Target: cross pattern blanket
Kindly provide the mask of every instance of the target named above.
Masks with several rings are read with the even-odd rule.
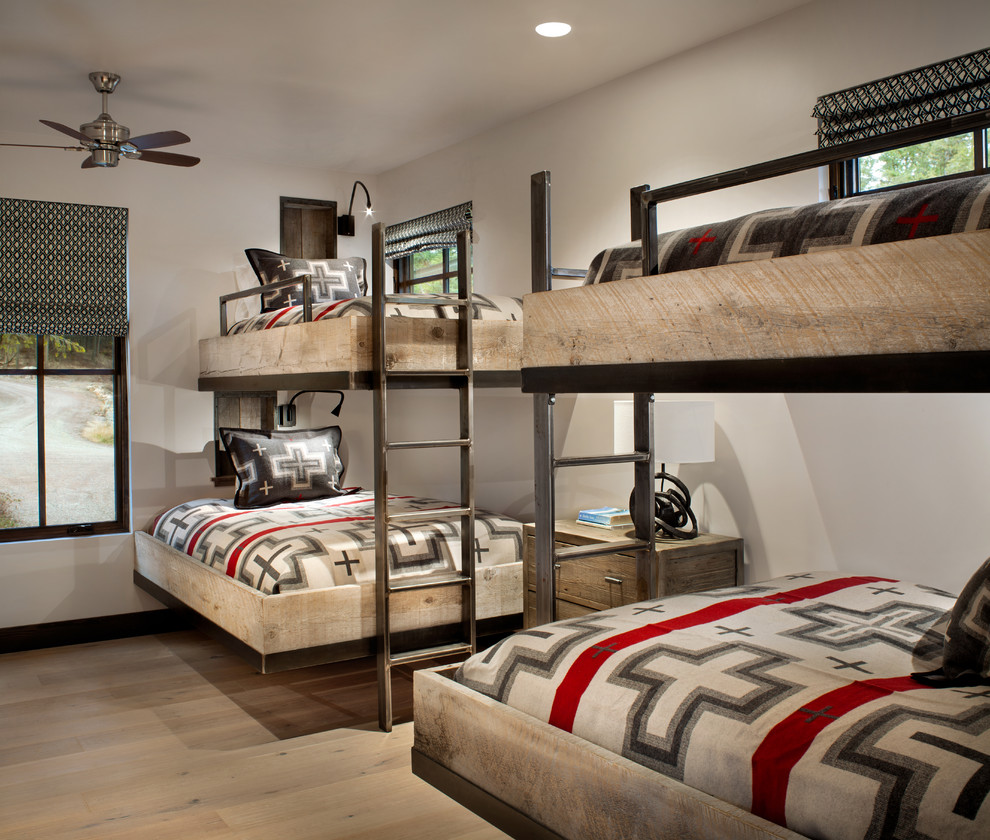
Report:
[[[386,317],[410,317],[452,319],[458,318],[458,306],[445,302],[458,299],[456,294],[426,294],[418,295],[431,305],[387,304]],[[520,298],[513,297],[480,295],[475,293],[472,297],[472,317],[476,320],[495,320],[522,321],[522,304]],[[236,322],[228,329],[228,334],[242,333],[268,329],[303,322],[303,308],[300,304],[285,307]],[[372,311],[372,299],[368,296],[315,304],[312,309],[312,321],[353,316],[370,316]]]
[[[231,500],[205,499],[184,503],[162,514],[152,525],[151,534],[176,549],[265,594],[373,582],[375,575],[374,494],[363,491],[344,496],[247,510],[235,508]],[[460,568],[460,518],[390,528],[389,561],[393,579],[442,576]],[[522,524],[505,516],[478,511],[475,518],[475,569],[522,560]],[[419,497],[390,496],[390,513],[451,507],[458,505]]]
[[[975,176],[797,207],[767,210],[718,223],[660,234],[658,241],[659,274],[739,262],[772,258],[990,228],[990,176]],[[635,242],[604,250],[595,257],[586,276],[585,285],[643,275],[641,242]]]
[[[475,690],[659,772],[813,838],[848,840],[867,838],[990,838],[990,687],[928,689],[909,676],[940,665],[944,625],[955,598],[934,588],[880,578],[811,573],[778,578],[761,584],[665,598],[562,621],[518,633],[461,665],[454,679]]]

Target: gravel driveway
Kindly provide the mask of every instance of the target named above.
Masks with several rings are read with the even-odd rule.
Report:
[[[47,525],[103,521],[114,518],[114,447],[110,444],[94,443],[82,437],[82,430],[101,409],[101,400],[85,388],[89,378],[48,378],[45,382],[46,419],[45,433],[46,447]],[[34,378],[0,377],[0,489],[16,498],[11,511],[24,526],[37,525],[37,425]]]

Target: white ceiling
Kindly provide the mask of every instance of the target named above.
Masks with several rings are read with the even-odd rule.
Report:
[[[206,157],[221,146],[226,157],[281,161],[370,174],[377,174],[667,57],[804,4],[809,0],[157,0],[0,0],[0,141],[61,144],[72,141],[37,122],[42,118],[76,127],[100,114],[100,99],[86,76],[97,69],[118,73],[123,78],[109,102],[109,113],[136,135],[175,128],[193,137],[190,144],[169,150]],[[566,20],[573,32],[563,39],[544,39],[532,31],[543,20]],[[20,153],[18,149],[0,148],[3,159]]]

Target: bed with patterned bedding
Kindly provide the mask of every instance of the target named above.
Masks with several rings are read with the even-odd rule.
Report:
[[[523,391],[535,392],[614,391],[620,375],[627,391],[744,389],[741,372],[755,372],[753,389],[768,389],[767,379],[777,376],[773,390],[821,389],[848,390],[855,382],[814,383],[815,360],[857,359],[869,371],[869,356],[878,359],[879,378],[895,367],[879,357],[902,356],[907,376],[924,370],[924,364],[945,365],[990,348],[990,176],[981,175],[797,207],[763,211],[722,222],[656,235],[646,250],[657,273],[644,276],[644,249],[640,241],[605,249],[593,261],[582,286],[537,292],[524,297]],[[784,360],[797,375],[793,383],[784,379]],[[534,289],[546,287],[547,281],[534,277]],[[900,383],[872,390],[904,390]]]
[[[371,388],[373,337],[373,297],[366,294],[364,259],[322,260],[291,259],[272,252],[250,249],[246,251],[261,284],[256,288],[221,297],[221,335],[200,341],[200,390],[227,391],[328,388]],[[389,368],[391,372],[457,369],[458,306],[454,305],[457,294],[402,295],[403,300],[384,304],[387,326]],[[522,339],[522,299],[472,293],[472,351],[476,385],[496,387],[518,386]],[[248,295],[261,298],[261,313],[227,326],[226,303]],[[374,264],[375,284],[385,284],[384,258]],[[309,294],[310,306],[300,305]]]
[[[990,832],[990,642],[983,641],[984,676],[935,688],[911,677],[942,664],[946,626],[957,599],[935,588],[873,577],[810,572],[747,586],[643,602],[519,632],[445,675],[435,672],[418,676],[414,760],[442,766],[560,837],[806,836],[831,840],[870,838],[987,838]],[[983,640],[990,639],[986,602],[990,594],[990,561],[965,620],[980,626]],[[494,720],[472,735],[461,717]],[[522,770],[513,760],[529,755],[531,765]]]
[[[387,317],[451,319],[457,319],[457,307],[446,302],[455,299],[457,295],[423,294],[425,305],[391,304],[386,306]],[[475,321],[522,321],[522,299],[517,297],[474,295],[472,297],[472,316]],[[238,321],[229,328],[228,335],[282,327],[304,322],[303,306],[296,304],[264,312],[258,315]],[[371,316],[372,300],[370,296],[318,303],[313,305],[311,320],[317,322],[329,319],[356,316]]]
[[[168,596],[194,610],[252,649],[258,657],[251,657],[262,670],[278,670],[289,652],[297,659],[306,648],[325,661],[370,652],[375,638],[375,583],[374,500],[372,492],[358,491],[347,495],[247,509],[237,508],[230,500],[206,499],[181,504],[157,517],[147,533],[137,532],[136,581],[158,597]],[[493,626],[517,625],[522,606],[522,524],[494,513],[479,512],[474,520],[478,617]],[[389,550],[393,581],[442,578],[460,567],[459,518],[391,529]],[[456,586],[440,590],[399,592],[394,595],[394,628],[400,633],[456,624],[462,615]],[[390,512],[443,508],[447,504],[423,497],[390,497]]]

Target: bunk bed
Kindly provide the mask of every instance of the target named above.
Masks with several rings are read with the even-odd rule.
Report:
[[[631,191],[632,240],[640,240],[641,277],[551,290],[549,172],[533,175],[533,294],[524,297],[523,390],[534,394],[537,624],[459,667],[416,673],[414,772],[511,835],[522,838],[837,838],[871,836],[902,836],[984,837],[990,828],[990,779],[985,772],[990,743],[990,702],[985,687],[933,688],[910,677],[939,666],[947,614],[955,618],[971,588],[990,594],[990,560],[959,597],[900,581],[808,574],[807,581],[781,579],[743,587],[659,599],[653,537],[653,393],[668,391],[990,391],[990,229],[701,268],[661,276],[657,208],[662,201],[811,168],[989,124],[990,113],[984,112],[762,164],[654,191],[642,186]],[[619,462],[635,464],[634,519],[638,604],[555,623],[552,563],[572,558],[553,546],[554,476],[559,467]],[[633,391],[635,453],[559,459],[553,451],[553,404],[557,393]],[[889,644],[898,651],[861,678],[835,669],[867,665],[827,649],[804,655],[770,637],[814,638],[815,615],[869,617],[888,609],[916,613],[911,630]],[[863,715],[825,708],[845,690],[894,692],[892,716],[916,705],[929,720],[973,720],[961,765],[950,756],[955,748],[928,733],[916,738],[946,748],[919,754],[872,742],[885,708],[863,699]],[[803,674],[789,699],[745,735],[747,717],[721,694],[725,675],[772,678],[773,666],[749,668],[740,652],[780,657]],[[768,759],[760,738],[801,718],[866,746],[846,764],[885,769],[848,775],[833,788],[821,761],[845,748],[808,741],[815,758],[805,767],[786,739]],[[906,779],[923,767],[930,777],[949,778],[937,806],[922,787],[907,791]],[[715,649],[738,656],[723,672],[700,664]],[[774,791],[761,799],[751,786],[758,772]],[[757,637],[729,643],[724,634],[738,630]],[[990,661],[990,639],[983,639],[983,653]],[[740,739],[741,753],[725,749]],[[879,789],[876,800],[861,795]]]
[[[273,506],[271,497],[241,499],[252,474],[248,454],[241,454],[237,502],[209,499],[182,505],[157,518],[147,532],[136,532],[135,583],[169,606],[185,610],[265,672],[374,654],[379,656],[380,721],[384,730],[391,727],[388,665],[475,651],[477,634],[504,635],[522,624],[522,523],[475,509],[473,490],[473,384],[492,387],[519,382],[520,323],[508,319],[486,320],[490,300],[472,295],[468,258],[462,261],[457,295],[385,295],[384,225],[373,229],[373,280],[371,301],[345,301],[358,315],[314,321],[310,304],[295,324],[240,333],[227,330],[223,306],[244,294],[226,295],[221,304],[222,337],[202,340],[200,389],[222,395],[261,394],[261,410],[255,406],[256,429],[225,429],[218,415],[218,434],[270,446],[296,446],[300,435],[274,430],[274,390],[368,388],[375,392],[375,490],[345,493],[339,459],[319,499],[298,499],[290,493]],[[461,437],[451,441],[389,442],[384,392],[391,388],[454,387],[461,393]],[[388,448],[420,448],[450,445],[462,449],[461,498],[453,503],[391,494],[381,461]],[[333,455],[339,452],[340,428],[328,427],[318,442]],[[470,253],[466,233],[459,239],[460,254]],[[306,277],[304,300],[310,303],[310,278]],[[405,307],[426,307],[427,318]],[[465,641],[450,643],[451,632]]]

